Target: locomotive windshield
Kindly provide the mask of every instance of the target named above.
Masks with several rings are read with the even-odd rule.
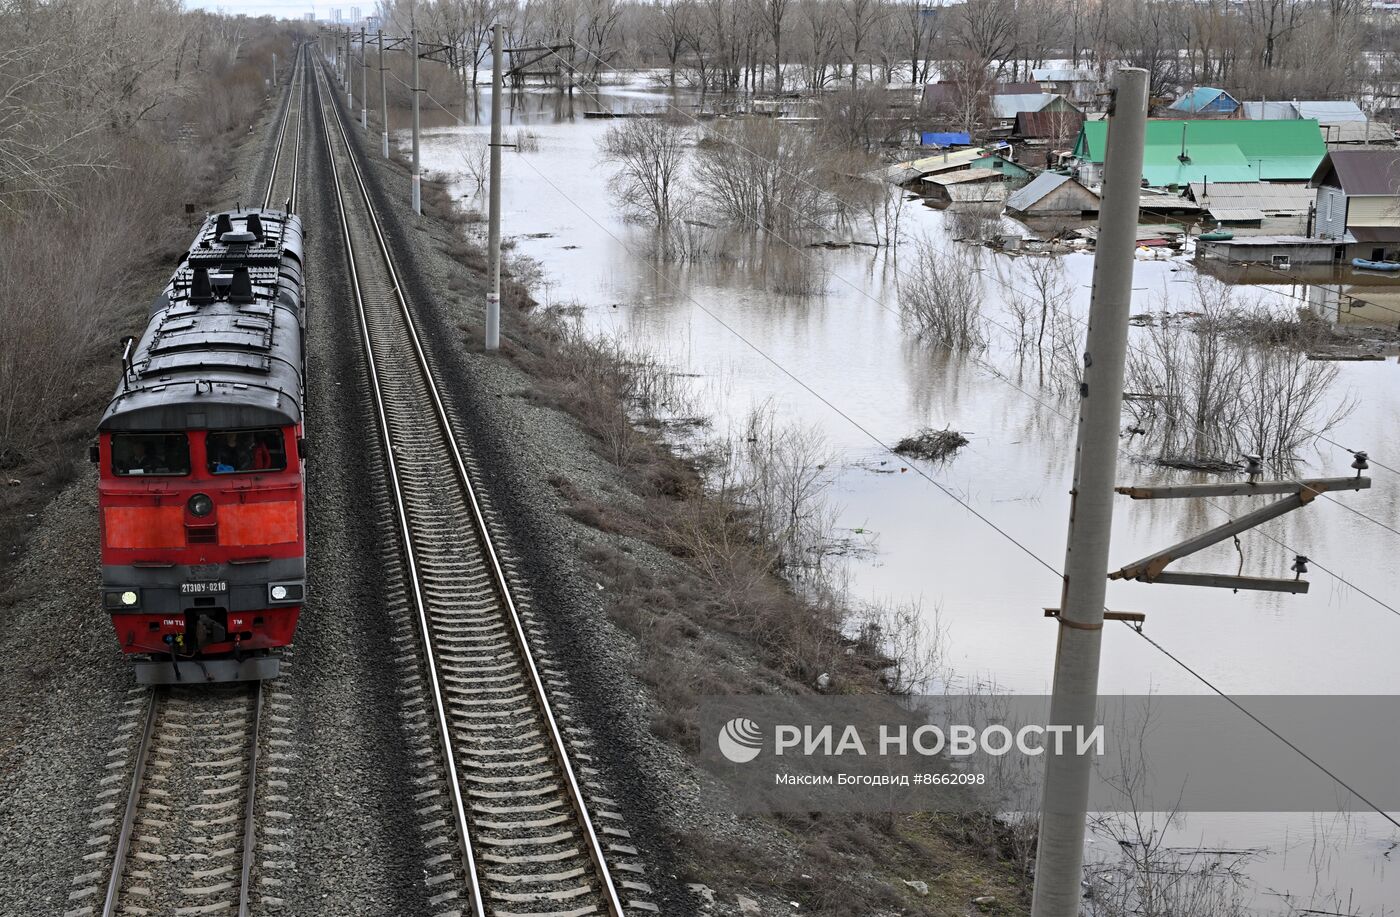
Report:
[[[286,455],[282,430],[274,428],[258,430],[210,431],[206,438],[207,470],[212,474],[221,474],[263,471],[279,471],[286,468]]]
[[[190,457],[188,440],[184,433],[114,433],[111,438],[111,452],[112,472],[117,475],[186,475],[190,473]]]

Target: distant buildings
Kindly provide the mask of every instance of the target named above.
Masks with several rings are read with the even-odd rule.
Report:
[[[1233,117],[1240,108],[1240,103],[1225,90],[1212,87],[1196,87],[1174,101],[1169,107],[1172,114],[1191,117]]]

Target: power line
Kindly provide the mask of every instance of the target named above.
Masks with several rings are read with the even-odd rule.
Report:
[[[1015,385],[1012,381],[987,363],[981,361],[971,354],[964,351],[963,355],[992,375],[995,378],[1003,382],[1012,388],[1031,399],[1041,406],[1045,408],[1068,422],[1073,422],[1072,418],[1052,405],[1048,404],[1044,401],[1019,386]],[[1400,618],[1400,611],[1367,591],[1353,584],[1320,562],[1313,560],[1314,564],[1325,573],[1379,605],[1386,610]],[[761,223],[754,218],[748,217],[749,221],[759,230],[783,243],[800,255],[811,260],[815,260],[814,256],[809,252],[803,250],[786,238],[770,229],[763,227]],[[890,307],[881,300],[873,296],[866,290],[854,284],[839,274],[834,275],[853,290],[887,312],[898,317],[899,313]],[[1373,522],[1400,536],[1400,531],[1397,531],[1384,523],[1356,510],[1348,505],[1335,500],[1324,494],[1322,496],[1329,500],[1355,513],[1362,518]],[[1266,538],[1272,542],[1282,547],[1289,552],[1295,555],[1301,553],[1276,537],[1258,528],[1258,534]],[[1213,500],[1207,499],[1204,501],[1214,509],[1232,519],[1233,515],[1227,508]],[[1010,284],[1006,281],[993,275],[993,280],[999,284],[1005,289],[1015,292],[1019,292]],[[580,85],[579,90],[594,100],[595,104],[602,105],[601,101],[596,94],[591,93],[585,88]],[[736,143],[734,144],[756,158],[771,162],[772,161],[748,149],[741,144]],[[809,186],[833,197],[840,203],[846,203],[833,193],[809,184]],[[994,325],[1001,328],[1009,334],[1012,334],[1011,330],[992,319],[983,316]],[[945,347],[951,353],[958,353],[952,347],[941,341],[935,341],[941,346]],[[558,58],[577,72],[581,74],[574,65],[556,54]],[[846,419],[850,421],[855,426],[868,434],[864,429],[848,416]],[[888,446],[878,440],[875,441],[888,451],[891,451]],[[812,392],[813,395],[829,405],[830,404],[814,392]],[[1082,321],[1075,319],[1072,315],[1068,318],[1082,325]],[[718,321],[719,319],[708,310],[704,310]],[[596,223],[592,216],[584,212],[589,219]],[[892,266],[897,275],[899,272],[897,266]],[[801,176],[794,175],[797,179],[805,181]],[[445,109],[435,98],[434,102]],[[535,171],[533,165],[527,162],[531,169]],[[1301,487],[1304,486],[1299,482],[1293,481]],[[570,203],[578,207],[571,199]],[[687,296],[694,303],[694,298]],[[428,97],[432,98],[430,92]],[[787,205],[791,210],[791,205]],[[917,466],[913,466],[917,471]],[[777,166],[781,169],[781,165]],[[983,274],[988,273],[984,271]]]
[[[679,287],[654,265],[646,262],[659,279],[672,286],[695,306],[782,373],[886,451],[892,451],[889,446],[867,428],[820,393],[715,313]],[[1400,822],[1381,809],[1315,758],[1308,754],[1156,641],[1136,628],[1132,628],[1152,646],[1289,747],[1388,821],[1400,829]],[[918,474],[1041,566],[1062,580],[1064,574],[1008,532],[989,519],[928,474],[920,466],[910,464]],[[626,244],[605,225],[570,197],[542,171],[522,156],[526,165],[541,180],[622,248],[632,254]]]
[[[1158,642],[1134,626],[1135,632],[1161,653],[1290,748],[1388,821],[1400,829],[1400,822],[1381,809],[1328,768],[1288,739]],[[676,287],[677,291],[718,324],[811,395],[887,452],[893,451],[886,443],[848,413],[841,409],[719,316],[688,293]],[[1048,571],[1062,579],[1064,574],[1024,544],[930,476],[918,464],[910,463],[915,472]],[[575,201],[527,158],[520,159],[539,178],[624,250],[632,254],[626,244],[605,225]],[[645,262],[659,279],[673,286],[674,282],[646,259],[637,259]],[[1398,615],[1400,611],[1391,608],[1358,588],[1361,592]],[[1330,574],[1346,585],[1352,585],[1335,574]]]
[[[811,183],[805,177],[786,169],[780,164],[750,149],[731,137],[719,135],[719,139],[758,159],[769,162],[791,177],[817,192],[830,197],[847,208],[856,209],[834,192]],[[715,136],[714,132],[708,130],[703,122],[685,110],[667,101],[664,106],[688,119],[707,136]],[[621,76],[621,72],[589,49],[576,44],[584,53],[593,57],[610,70]],[[1016,293],[1021,292],[1002,278],[993,276],[992,280],[1007,290]],[[574,64],[555,53],[557,58],[576,73],[585,76]],[[1376,465],[1400,476],[1400,471],[1375,460]],[[801,216],[792,205],[783,200],[779,202],[794,214]],[[1316,437],[1321,437],[1320,433],[1298,425],[1302,431]],[[581,91],[593,98],[596,103],[600,101],[597,96],[580,87]],[[996,322],[988,319],[993,324],[1010,334],[1010,330]],[[1083,325],[1083,321],[1069,314],[1070,321]],[[1339,448],[1344,448],[1332,441],[1326,440]],[[899,270],[896,264],[894,268],[897,275]],[[1354,450],[1348,450],[1352,455],[1356,454]]]
[[[721,136],[721,139],[732,144],[755,158],[768,162],[792,177],[802,182],[818,192],[829,196],[847,207],[852,207],[849,203],[845,201],[835,193],[812,184],[803,177],[784,168],[778,163],[749,149],[742,144],[729,138]],[[1386,523],[1373,517],[1366,513],[1325,494],[1321,494],[1322,498],[1329,502],[1342,507],[1361,518],[1374,524],[1400,538],[1400,531]],[[968,353],[968,357],[998,378],[1002,380],[1041,405],[1053,411],[1067,420],[1071,420],[1060,411],[1046,404],[1035,396],[1011,382],[994,369]],[[894,310],[862,288],[857,286],[840,274],[836,274],[837,279],[884,310],[892,314],[899,315]],[[802,251],[793,243],[770,229],[761,225],[756,219],[750,218],[750,222],[761,231],[777,239],[805,257],[812,258],[810,254]],[[1017,294],[1021,292],[1009,282],[994,274],[990,278],[1008,291]],[[1010,329],[995,320],[983,315],[983,319],[1000,328],[1009,335],[1015,334]],[[572,63],[567,61],[555,52],[550,52],[562,62],[576,73],[583,75]],[[593,99],[594,103],[602,107],[601,99],[583,87],[579,87],[583,93]],[[1085,321],[1067,313],[1067,316],[1072,323],[1081,327],[1085,326]],[[796,215],[801,216],[792,205],[782,200],[783,205]],[[1212,501],[1208,501],[1215,508],[1228,513],[1225,509]],[[1141,349],[1132,347],[1131,342],[1128,346],[1130,350],[1142,355]],[[1292,483],[1298,484],[1300,488],[1305,487],[1301,482],[1291,478],[1286,478]],[[891,266],[897,275],[901,274],[897,264]],[[686,113],[696,125],[701,125],[700,121]],[[682,111],[674,106],[667,103],[673,110]],[[1396,611],[1388,605],[1384,605],[1388,609],[1394,612]],[[1315,435],[1312,431],[1302,428],[1306,432]],[[1296,550],[1289,548],[1287,549],[1297,554]],[[585,48],[585,53],[592,53]],[[954,348],[948,347],[951,353]],[[600,60],[605,66],[609,66]],[[982,274],[988,274],[984,270]],[[943,344],[940,340],[938,343]]]

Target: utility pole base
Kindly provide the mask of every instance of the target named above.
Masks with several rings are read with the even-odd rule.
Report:
[[[389,134],[387,130],[386,130],[381,133],[382,143],[382,154],[383,158],[387,159],[390,157]]]
[[[412,177],[412,207],[415,213],[421,215],[422,211],[421,196],[421,176],[415,173]]]
[[[489,351],[499,350],[500,312],[500,298],[498,293],[488,293],[487,300],[486,319],[485,348]]]

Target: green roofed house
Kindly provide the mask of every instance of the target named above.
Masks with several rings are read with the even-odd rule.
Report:
[[[1292,119],[1288,120],[1151,120],[1147,121],[1143,173],[1145,185],[1156,188],[1185,188],[1194,182],[1308,182],[1327,150],[1316,119]],[[1081,182],[1092,187],[1101,183],[1107,128],[1107,121],[1085,121],[1073,150],[1074,167]]]

